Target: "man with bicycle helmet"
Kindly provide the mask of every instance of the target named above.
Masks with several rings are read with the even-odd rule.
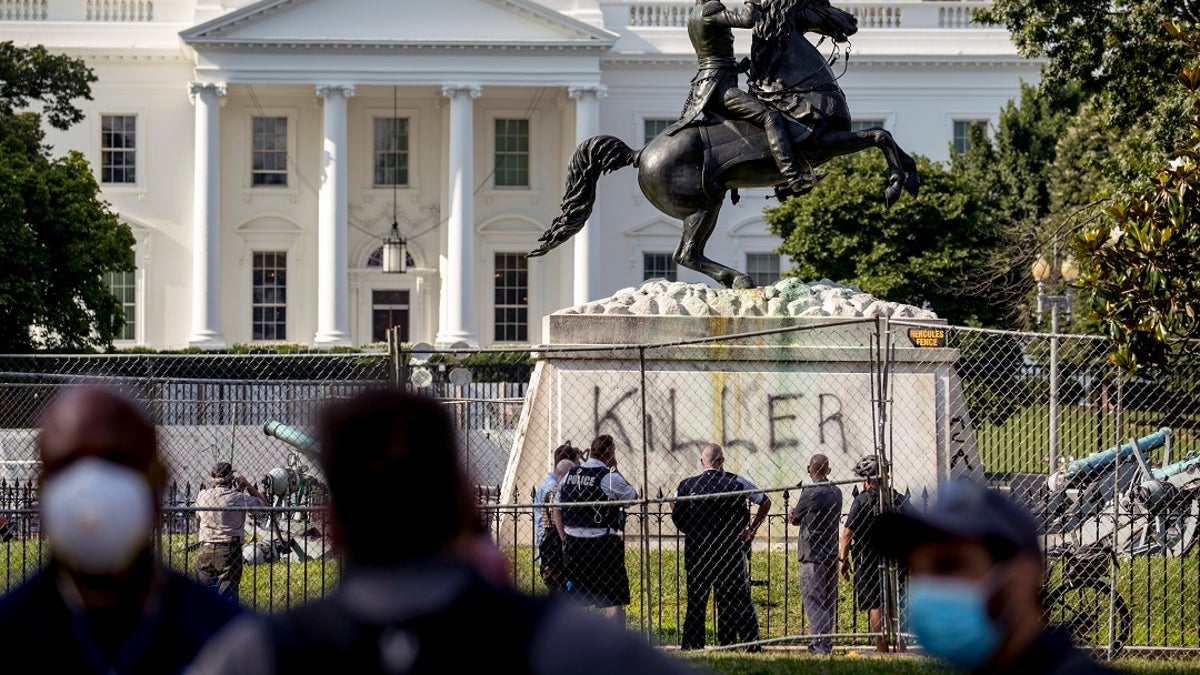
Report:
[[[879,517],[873,540],[880,553],[905,563],[911,575],[908,602],[908,620],[924,651],[962,670],[975,673],[1079,675],[1116,672],[1100,665],[1072,646],[1069,634],[1046,626],[1042,597],[1044,569],[1036,521],[1022,507],[997,491],[965,478],[942,484],[936,501],[927,514],[890,512]]]
[[[880,476],[887,467],[876,454],[862,456],[851,472],[862,479],[859,492],[852,502],[841,536],[839,550],[839,565],[842,578],[849,580],[853,571],[854,596],[858,610],[867,610],[870,630],[875,635],[876,652],[888,652],[888,644],[883,635],[884,607],[890,607],[889,619],[894,621],[895,603],[887,597],[883,566],[884,560],[877,551],[871,537],[881,513],[891,511],[911,512],[913,508],[907,498],[890,488],[884,496],[880,492]],[[902,652],[905,644],[901,640],[898,647]]]

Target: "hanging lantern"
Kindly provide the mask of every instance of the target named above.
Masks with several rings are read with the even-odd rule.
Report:
[[[405,240],[399,236],[398,224],[394,222],[389,236],[383,240],[382,249],[382,270],[386,273],[405,273],[407,268],[407,253]]]

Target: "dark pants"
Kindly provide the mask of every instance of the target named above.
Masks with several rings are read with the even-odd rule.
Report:
[[[568,534],[563,545],[569,586],[568,595],[584,604],[605,608],[630,604],[630,586],[624,558],[625,552],[623,538],[615,534],[591,538],[574,537]]]
[[[809,632],[814,635],[827,635],[833,631],[838,585],[837,576],[838,562],[834,561],[820,563],[802,562],[800,566],[800,588],[802,595],[804,608],[808,618]],[[830,653],[832,649],[832,640],[826,636],[813,639],[810,650],[821,653]]]
[[[238,591],[243,569],[242,547],[240,541],[217,543],[201,543],[195,558],[195,570],[199,582],[216,590],[220,595],[236,602],[238,601]]]
[[[757,641],[759,637],[757,614],[752,600],[748,575],[745,549],[735,535],[731,535],[724,541],[689,542],[685,547],[685,561],[687,604],[682,637],[682,649],[696,649],[704,647],[706,612],[710,591],[714,595],[717,623],[717,642],[722,645]]]
[[[543,530],[543,536],[539,542],[540,570],[542,578],[548,590],[554,595],[563,595],[566,591],[567,576],[563,542],[556,528]]]

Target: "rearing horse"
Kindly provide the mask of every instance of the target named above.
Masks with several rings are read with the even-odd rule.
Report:
[[[601,134],[578,145],[568,165],[567,183],[560,214],[540,238],[541,245],[527,256],[542,256],[581,230],[591,213],[596,195],[596,183],[601,175],[630,165],[637,167],[640,190],[658,210],[683,222],[683,236],[673,258],[677,264],[708,275],[726,287],[751,288],[755,285],[749,275],[706,258],[704,248],[714,230],[725,197],[730,189],[779,186],[786,183],[771,154],[763,130],[745,121],[728,121],[689,127],[673,135],[660,134],[636,152],[616,137]],[[814,168],[834,158],[872,147],[880,149],[888,163],[890,177],[883,197],[890,208],[904,189],[916,198],[920,183],[915,161],[897,145],[889,132],[879,128],[851,132],[849,107],[826,58],[804,35],[812,31],[842,44],[857,31],[857,22],[850,13],[831,7],[828,0],[767,0],[763,17],[755,27],[749,76],[750,92],[788,115],[793,144]]]

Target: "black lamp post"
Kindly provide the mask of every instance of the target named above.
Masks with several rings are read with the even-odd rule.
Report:
[[[396,169],[393,165],[391,174],[393,219],[390,233],[382,242],[382,269],[384,273],[401,274],[405,273],[407,269],[407,247],[405,239],[400,236],[397,217],[397,189],[398,177],[395,173]],[[393,113],[392,124],[396,125],[397,113],[397,87],[393,85]]]

